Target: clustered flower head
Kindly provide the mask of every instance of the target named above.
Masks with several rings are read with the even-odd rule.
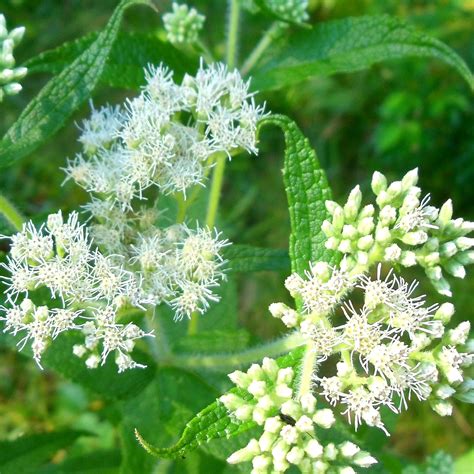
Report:
[[[10,305],[2,308],[4,315],[1,319],[5,322],[5,332],[26,334],[19,344],[23,348],[30,340],[34,358],[39,365],[43,353],[58,335],[69,330],[81,331],[84,337],[84,344],[75,346],[73,351],[77,356],[85,357],[86,367],[93,368],[104,363],[111,352],[115,353],[115,361],[120,372],[131,367],[142,367],[133,360],[130,355],[136,340],[148,335],[133,323],[123,325],[117,321],[117,311],[127,302],[132,305],[141,305],[140,295],[137,291],[139,283],[133,274],[124,270],[119,257],[105,256],[96,249],[91,249],[91,243],[84,226],[80,225],[77,213],[72,213],[65,222],[60,212],[49,216],[46,224],[36,229],[32,222],[25,224],[22,231],[10,237],[11,251],[5,267],[9,274],[5,277],[8,287],[6,295]],[[43,287],[51,294],[51,307],[34,303],[44,299]]]
[[[421,400],[429,399],[432,408],[443,416],[451,414],[452,406],[448,400],[465,378],[464,368],[472,364],[472,352],[466,344],[471,325],[466,320],[450,331],[446,328],[455,310],[451,303],[427,306],[424,296],[413,296],[418,282],[409,283],[389,270],[385,278],[381,277],[382,267],[378,267],[376,279],[364,274],[356,276],[347,269],[347,262],[343,261],[340,267],[332,267],[325,263],[313,265],[303,278],[294,273],[286,281],[286,287],[295,299],[301,301],[301,310],[297,311],[282,303],[271,304],[270,309],[273,316],[281,320],[288,328],[296,328],[311,341],[315,358],[321,362],[329,358],[339,358],[334,376],[314,377],[315,388],[331,405],[342,405],[350,421],[354,421],[356,429],[362,422],[385,430],[379,408],[386,406],[396,413],[406,406],[412,394]],[[344,299],[352,290],[354,294],[354,301]],[[363,301],[361,308],[356,306],[355,301]]]
[[[222,396],[220,400],[239,423],[252,421],[263,428],[263,432],[259,439],[253,439],[243,448],[233,453],[227,460],[231,464],[251,462],[253,467],[252,474],[283,473],[292,466],[296,466],[304,473],[333,473],[350,474],[355,472],[351,465],[358,467],[368,467],[377,461],[350,441],[339,444],[323,443],[319,435],[320,431],[329,429],[335,422],[334,414],[330,408],[318,408],[316,398],[310,393],[300,395],[295,391],[296,375],[294,369],[290,367],[280,368],[276,361],[266,357],[261,365],[253,364],[247,372],[235,371],[228,376],[237,385],[238,389]]]
[[[185,4],[180,5],[174,2],[173,1],[172,8],[173,11],[163,15],[163,20],[168,40],[172,43],[185,43],[192,44],[197,42],[199,34],[203,27],[205,19],[203,15],[199,14],[195,8],[190,8]]]
[[[249,90],[249,82],[244,81],[237,70],[229,72],[223,64],[216,63],[207,67],[202,64],[195,76],[186,75],[180,85],[173,82],[173,73],[164,66],[150,66],[146,71],[146,85],[140,95],[121,106],[93,109],[91,117],[81,125],[82,133],[79,139],[83,146],[83,152],[70,161],[66,169],[67,175],[87,191],[96,195],[105,196],[113,203],[117,203],[124,209],[130,208],[133,199],[144,200],[156,188],[164,194],[183,193],[186,198],[186,192],[191,186],[204,184],[207,174],[220,154],[230,156],[243,150],[256,154],[256,136],[257,122],[263,113],[263,107],[256,106]]]
[[[25,31],[25,27],[19,27],[15,28],[9,32],[7,29],[5,16],[0,13],[0,101],[1,103],[5,95],[14,95],[20,92],[22,88],[19,82],[27,73],[27,68],[23,67],[15,67],[15,59],[13,55],[14,47],[20,43],[24,35]]]
[[[303,23],[309,19],[308,11],[308,0],[263,0],[263,3],[266,8],[283,20],[298,23]],[[260,8],[255,0],[244,0],[244,6],[249,10],[256,13]]]
[[[378,172],[374,173],[372,180],[372,189],[376,197],[376,207],[370,204],[362,207],[362,194],[358,185],[351,191],[345,205],[341,206],[333,201],[326,201],[326,207],[333,218],[324,222],[323,230],[327,238],[326,245],[327,249],[338,250],[345,255],[349,268],[361,273],[377,262],[386,262],[392,265],[398,264],[405,267],[410,267],[417,264],[423,267],[429,279],[440,294],[451,296],[450,286],[445,277],[446,273],[458,278],[465,278],[465,266],[474,262],[474,239],[466,236],[474,229],[474,223],[458,218],[453,220],[453,207],[450,199],[440,209],[429,205],[429,195],[423,197],[421,190],[417,185],[418,173],[415,169],[406,174],[401,181],[395,181],[389,184],[385,176]]]

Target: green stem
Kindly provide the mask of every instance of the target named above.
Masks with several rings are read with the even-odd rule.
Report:
[[[270,27],[263,35],[258,43],[242,66],[241,71],[242,75],[245,76],[249,73],[261,57],[262,55],[272,43],[276,39],[280,33],[286,26],[279,22],[274,22]]]
[[[311,339],[307,344],[305,354],[303,359],[299,381],[298,394],[298,398],[306,394],[311,393],[312,389],[312,383],[313,375],[316,363],[316,352],[314,343]]]
[[[160,361],[164,358],[170,357],[171,351],[164,331],[160,323],[159,317],[156,313],[156,307],[151,307],[147,309],[145,316],[145,324],[148,331],[153,332],[154,338],[146,338],[149,340],[150,350],[155,361]]]
[[[288,352],[304,344],[306,340],[300,333],[293,333],[289,335],[277,340],[261,346],[257,347],[238,353],[231,354],[201,355],[181,355],[173,356],[161,361],[168,364],[190,369],[196,369],[200,368],[209,369],[230,369],[249,364],[256,361],[259,361],[265,357],[275,357]]]
[[[0,195],[0,213],[4,215],[5,218],[11,225],[15,230],[20,231],[22,230],[23,224],[25,221],[24,217],[19,213],[11,202],[4,196]]]
[[[240,16],[240,0],[230,0],[230,8],[228,24],[227,40],[227,44],[226,61],[229,69],[233,69],[236,65],[237,54],[238,46],[238,35]]]
[[[217,158],[215,167],[214,168],[209,197],[206,219],[206,225],[210,228],[214,227],[218,210],[221,192],[223,181],[224,173],[227,157],[224,153]]]

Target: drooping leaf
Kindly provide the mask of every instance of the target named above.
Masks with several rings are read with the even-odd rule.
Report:
[[[83,343],[83,339],[78,334],[66,333],[57,338],[46,351],[41,362],[42,366],[47,370],[51,370],[61,375],[65,378],[80,385],[94,393],[108,400],[119,400],[133,397],[144,389],[154,378],[156,366],[152,359],[146,354],[138,350],[134,350],[133,357],[147,368],[130,370],[119,374],[112,356],[108,359],[106,364],[93,370],[86,368],[84,360],[72,355],[73,344]],[[21,334],[15,337],[8,334],[1,334],[0,345],[13,349],[17,349],[17,343],[22,338]],[[32,354],[30,347],[26,344],[21,353],[31,358]]]
[[[136,434],[138,440],[147,452],[159,458],[177,458],[185,455],[187,451],[197,448],[199,445],[207,443],[215,439],[230,438],[238,435],[257,425],[253,422],[241,422],[232,418],[223,404],[218,399],[201,411],[188,422],[181,437],[176,444],[169,448],[162,448],[156,447],[149,443],[141,434],[140,427],[137,427]],[[288,367],[296,367],[300,361],[305,348],[301,347],[277,359],[277,363],[281,368]],[[239,388],[235,387],[229,392],[234,393],[245,399],[252,396]]]
[[[80,105],[89,99],[101,76],[111,49],[116,37],[125,10],[130,6],[139,4],[151,5],[150,0],[122,0],[114,12],[105,28],[91,45],[59,74],[49,81],[46,85],[24,110],[0,142],[0,166],[5,166],[17,159],[24,157],[33,151],[58,131]]]
[[[186,72],[194,72],[198,66],[198,58],[190,57],[175,48],[169,43],[162,41],[155,34],[119,32],[111,50],[100,77],[100,83],[113,87],[137,90],[144,84],[144,69],[147,65],[163,63],[173,71],[175,79],[180,80]],[[65,43],[57,48],[44,52],[25,63],[29,70],[29,75],[41,72],[59,74],[92,44],[98,37],[98,33],[92,33],[73,41]]]
[[[378,62],[409,57],[428,57],[435,58],[455,68],[474,90],[474,78],[466,64],[454,51],[442,42],[419,31],[399,19],[386,15],[353,17],[321,23],[310,30],[299,30],[285,43],[268,56],[267,62],[254,72],[252,83],[255,90],[264,90],[275,89],[295,84],[313,76],[352,72],[365,69]]]
[[[3,474],[36,473],[39,467],[50,460],[56,452],[69,446],[80,436],[89,434],[88,433],[79,431],[68,430],[62,431],[24,436],[12,441],[0,441],[0,472]]]
[[[165,446],[174,442],[185,424],[195,413],[201,410],[215,399],[219,392],[208,383],[207,379],[187,371],[172,367],[159,369],[154,380],[137,396],[126,401],[122,404],[123,424],[121,429],[122,447],[122,463],[121,470],[122,474],[135,473],[146,474],[151,472],[157,460],[150,456],[141,448],[134,434],[134,429],[139,428],[145,437],[154,443]]]
[[[175,342],[173,346],[173,351],[176,352],[207,354],[219,352],[235,352],[240,351],[247,347],[250,341],[250,334],[245,330],[241,329],[239,330],[226,330],[203,331],[198,334],[183,337]]]
[[[324,202],[332,197],[325,173],[321,168],[315,152],[296,124],[290,118],[280,115],[273,115],[260,121],[260,127],[268,125],[276,125],[282,129],[285,139],[285,158],[283,174],[289,208],[291,228],[290,243],[290,254],[292,270],[301,273],[308,268],[309,262],[326,261],[334,264],[338,262],[339,255],[325,248],[326,237],[321,229],[322,222],[329,216]]]
[[[254,247],[249,245],[232,245],[224,249],[223,256],[229,262],[226,266],[229,272],[246,272],[269,271],[284,271],[288,272],[290,268],[290,259],[286,250]]]

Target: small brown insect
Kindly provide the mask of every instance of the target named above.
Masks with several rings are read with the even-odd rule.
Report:
[[[287,424],[291,426],[295,426],[296,422],[291,416],[283,414],[282,412],[279,412],[279,416],[280,420]]]

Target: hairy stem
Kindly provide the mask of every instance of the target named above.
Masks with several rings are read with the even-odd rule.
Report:
[[[240,16],[240,0],[230,0],[229,8],[228,29],[227,34],[227,38],[226,61],[229,69],[233,69],[236,65],[237,58],[238,44],[238,39]]]
[[[300,333],[293,333],[289,335],[261,346],[256,347],[239,353],[207,355],[177,355],[161,361],[162,362],[190,369],[202,368],[207,369],[230,369],[249,364],[253,362],[258,361],[265,357],[275,357],[288,352],[304,344],[306,340]]]
[[[312,389],[312,382],[314,370],[316,363],[316,356],[317,354],[314,346],[314,342],[312,340],[307,343],[305,352],[302,363],[300,376],[299,381],[298,398],[306,394],[311,393]]]
[[[246,76],[252,69],[259,60],[263,54],[272,43],[279,35],[280,33],[286,26],[279,22],[274,22],[270,27],[263,35],[260,40],[257,44],[244,63],[241,69],[242,76]]]
[[[153,332],[154,338],[146,338],[149,340],[150,350],[155,361],[160,361],[164,358],[169,357],[171,353],[167,339],[157,314],[156,313],[156,307],[151,307],[147,309],[145,316],[145,322],[146,328],[149,332]]]
[[[0,213],[4,215],[5,218],[16,231],[21,231],[23,224],[25,220],[23,216],[19,213],[11,202],[4,196],[0,195]]]

